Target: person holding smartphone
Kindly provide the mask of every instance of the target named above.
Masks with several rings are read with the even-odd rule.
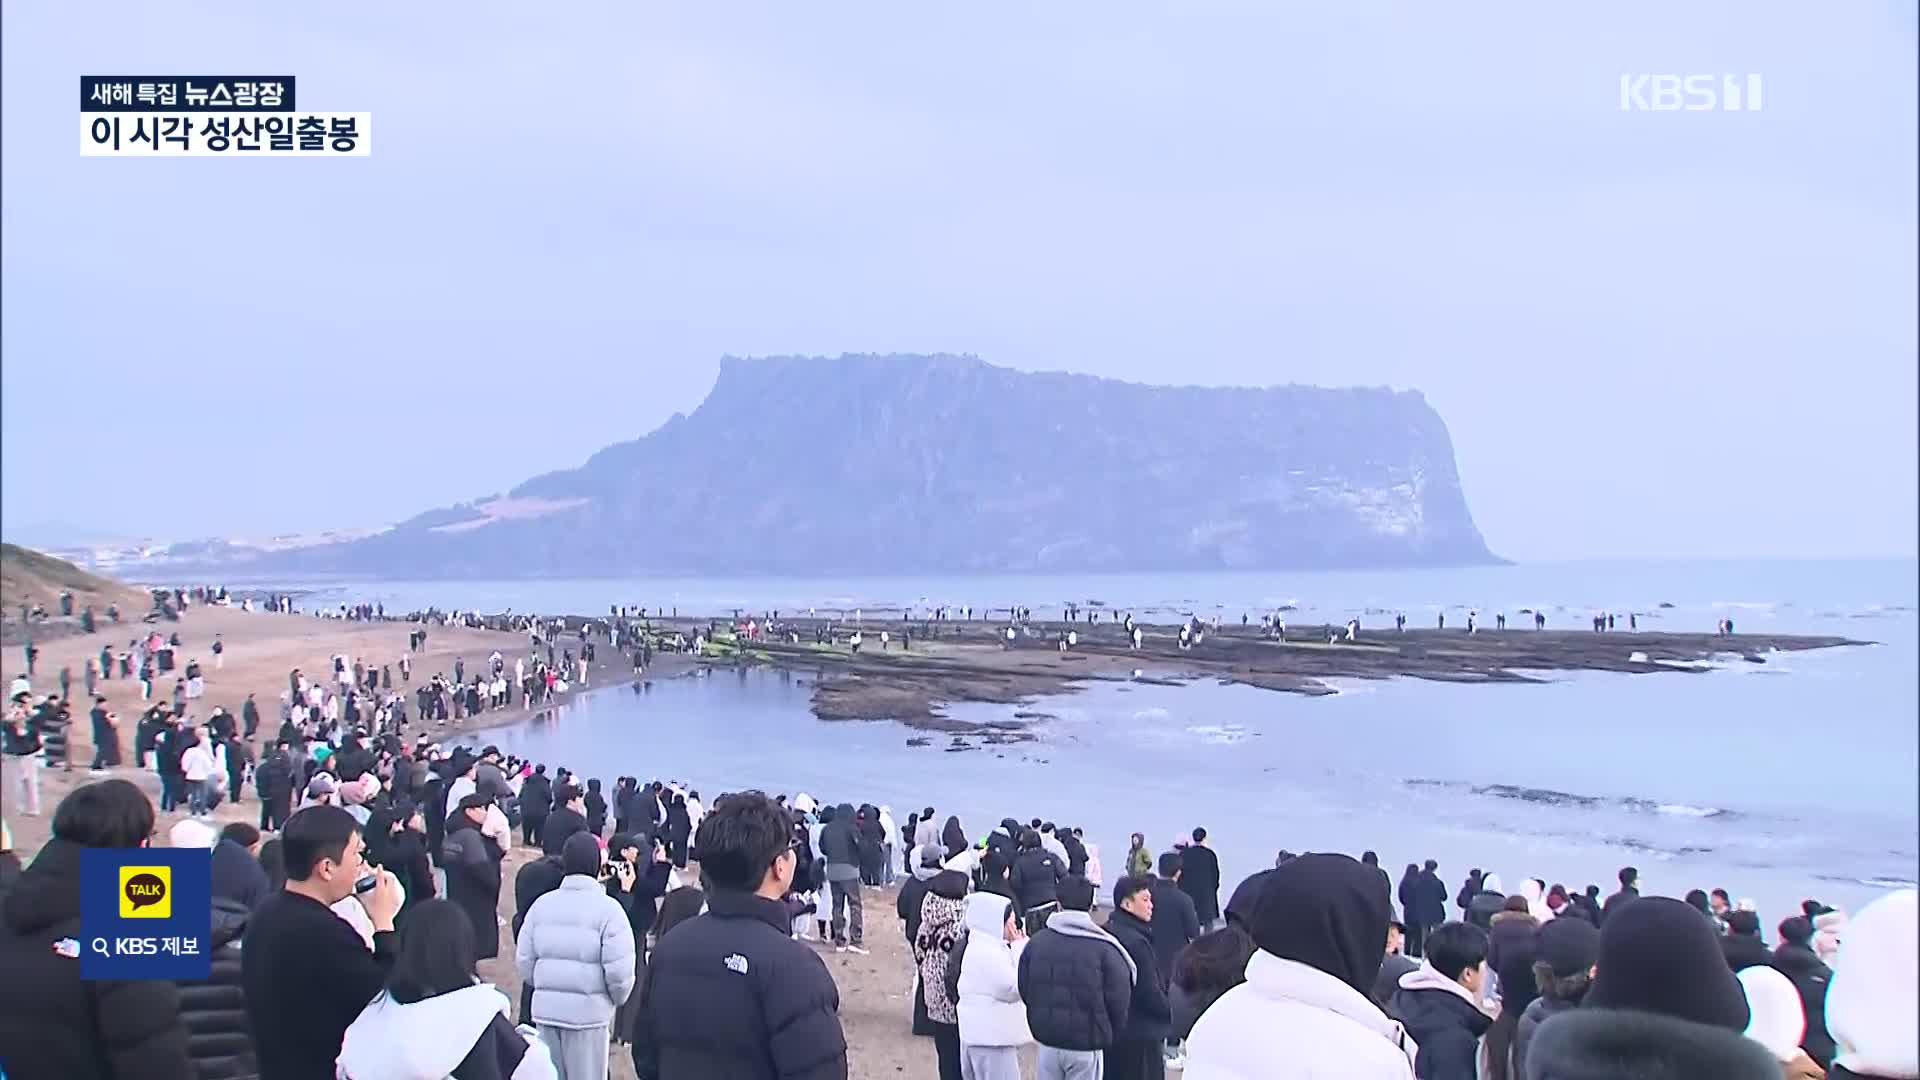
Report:
[[[623,833],[615,835],[609,845],[607,869],[602,879],[607,894],[619,902],[627,914],[635,943],[637,976],[644,971],[647,955],[647,939],[656,919],[659,902],[669,888],[671,865],[666,847],[660,839]],[[615,1042],[631,1043],[631,1024],[638,1007],[638,995],[633,995],[617,1012],[612,1031]]]

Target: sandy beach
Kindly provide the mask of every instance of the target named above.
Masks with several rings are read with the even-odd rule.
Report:
[[[196,605],[178,623],[157,623],[163,633],[180,632],[183,660],[199,658],[205,671],[206,694],[190,707],[195,720],[203,720],[217,705],[237,714],[248,693],[254,694],[262,712],[262,738],[270,738],[278,726],[278,698],[293,667],[318,674],[336,652],[392,664],[406,648],[409,622],[355,622]],[[841,1019],[850,1043],[853,1080],[928,1076],[933,1074],[933,1046],[909,1033],[911,962],[894,909],[893,892],[867,891],[867,957],[823,951],[841,991]],[[67,792],[88,781],[92,747],[79,672],[104,643],[121,648],[146,625],[134,620],[95,633],[42,641],[33,683],[36,694],[57,691],[57,674],[64,664],[74,673],[75,714],[71,734],[72,770],[46,769],[42,772],[42,816],[31,817],[4,806],[17,854],[26,864],[44,843],[54,807]],[[496,649],[508,657],[529,644],[524,634],[434,626],[414,665],[415,682],[452,669],[457,657],[473,671]],[[503,865],[500,956],[481,965],[481,973],[518,999],[518,977],[512,962],[513,942],[504,921],[513,915],[512,879],[519,867],[538,856],[538,849],[516,846]],[[120,718],[123,757],[131,761],[133,725],[142,709],[137,682],[115,678],[98,686]],[[627,655],[602,648],[587,689],[630,683],[634,678]],[[426,729],[446,738],[527,719],[532,713],[521,708],[488,713],[465,724]],[[258,821],[259,805],[250,786],[241,804],[223,803],[212,815],[217,822]],[[123,766],[112,775],[138,783],[157,804],[160,788],[156,774]],[[670,677],[690,666],[684,658],[657,653],[647,677]],[[26,670],[22,648],[10,645],[0,659],[0,673],[8,682]],[[614,1080],[632,1080],[631,1062],[623,1050],[614,1054]],[[584,776],[599,773],[608,785],[622,766],[612,762],[599,769],[573,763]],[[216,633],[222,638],[226,663],[216,670],[206,647]],[[160,814],[160,837],[186,814]],[[171,681],[156,681],[156,698],[171,694]],[[676,763],[676,770],[697,775],[698,762]],[[719,790],[725,777],[709,780]]]

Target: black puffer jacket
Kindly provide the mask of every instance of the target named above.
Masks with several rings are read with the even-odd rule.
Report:
[[[1480,1041],[1491,1025],[1489,1017],[1460,995],[1444,989],[1403,989],[1394,996],[1392,1011],[1418,1045],[1416,1072],[1422,1080],[1475,1080],[1477,1073],[1476,1058]]]
[[[14,885],[0,914],[0,1035],[0,1065],[11,1080],[191,1080],[195,1076],[185,1029],[180,1022],[178,989],[167,981],[81,981],[78,955],[81,847],[56,838],[47,844]],[[55,950],[56,943],[72,940],[72,957]]]
[[[1042,848],[1034,848],[1022,852],[1015,858],[1011,873],[1011,882],[1016,902],[1023,911],[1057,902],[1057,885],[1064,875],[1065,869],[1054,855]]]
[[[240,941],[250,913],[240,902],[216,897],[213,905],[209,979],[202,982],[179,982],[180,1016],[188,1036],[188,1047],[200,1080],[249,1080],[259,1075],[245,1009]]]
[[[1113,1045],[1117,1035],[1127,1027],[1134,974],[1116,943],[1063,933],[1050,926],[1032,937],[1018,962],[1018,984],[1032,1034],[1040,1044],[1062,1050],[1103,1050]]]
[[[1814,1061],[1824,1069],[1829,1068],[1836,1047],[1825,1021],[1826,998],[1831,971],[1812,949],[1803,945],[1783,944],[1774,951],[1771,965],[1787,976],[1800,994],[1807,1023],[1801,1046]]]
[[[832,976],[818,954],[790,937],[790,920],[782,903],[739,892],[709,894],[707,913],[676,925],[662,936],[646,968],[633,1034],[633,1059],[639,1080],[775,1080],[845,1080],[848,1073],[847,1046],[838,1016],[839,996]]]

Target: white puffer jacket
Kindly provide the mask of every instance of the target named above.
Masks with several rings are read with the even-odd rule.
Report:
[[[1311,966],[1256,949],[1246,968],[1246,982],[1227,991],[1197,1021],[1188,1040],[1184,1080],[1257,1080],[1281,1076],[1293,1080],[1413,1080],[1417,1043],[1370,999],[1342,981]]]
[[[610,1023],[615,1011],[632,993],[636,980],[636,950],[628,915],[618,902],[607,895],[601,882],[585,875],[568,875],[558,888],[538,898],[527,913],[516,946],[516,961],[521,977],[533,985],[532,1013],[535,1023],[580,1030]]]
[[[339,1080],[444,1080],[462,1063],[495,1018],[510,1016],[510,1003],[505,994],[492,986],[482,984],[402,1005],[383,990],[346,1030],[334,1073]],[[520,1030],[528,1048],[508,1080],[558,1080],[548,1048],[526,1028]]]
[[[1019,1046],[1033,1041],[1018,987],[1018,962],[1025,940],[1010,945],[1004,938],[1004,923],[1010,900],[998,894],[983,892],[971,895],[963,918],[969,933],[960,971],[957,1010],[960,1042],[969,1046]]]

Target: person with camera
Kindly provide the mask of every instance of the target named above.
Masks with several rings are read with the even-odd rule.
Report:
[[[447,819],[441,864],[445,872],[447,897],[466,911],[474,927],[477,960],[490,960],[499,954],[499,927],[497,909],[502,878],[501,865],[506,849],[483,830],[492,801],[476,791],[463,796]]]
[[[393,923],[403,899],[400,884],[392,873],[370,869],[364,857],[365,843],[358,824],[343,808],[317,805],[297,812],[288,822],[280,838],[287,876],[284,888],[253,913],[243,937],[241,977],[261,1080],[331,1080],[345,1031],[384,985],[398,948]],[[333,907],[355,897],[373,930],[371,949]]]
[[[626,910],[634,941],[636,973],[644,970],[647,956],[647,938],[654,925],[660,900],[669,890],[671,867],[668,851],[663,841],[657,837],[645,838],[620,832],[609,844],[609,867],[602,880],[606,892]],[[616,1043],[631,1043],[631,1029],[638,1002],[635,995],[620,1007],[614,1022],[613,1037]],[[650,851],[642,862],[643,846]]]
[[[117,715],[107,708],[107,698],[103,695],[96,695],[90,717],[92,728],[92,740],[96,750],[90,770],[95,775],[103,775],[106,770],[121,766],[121,753]]]

